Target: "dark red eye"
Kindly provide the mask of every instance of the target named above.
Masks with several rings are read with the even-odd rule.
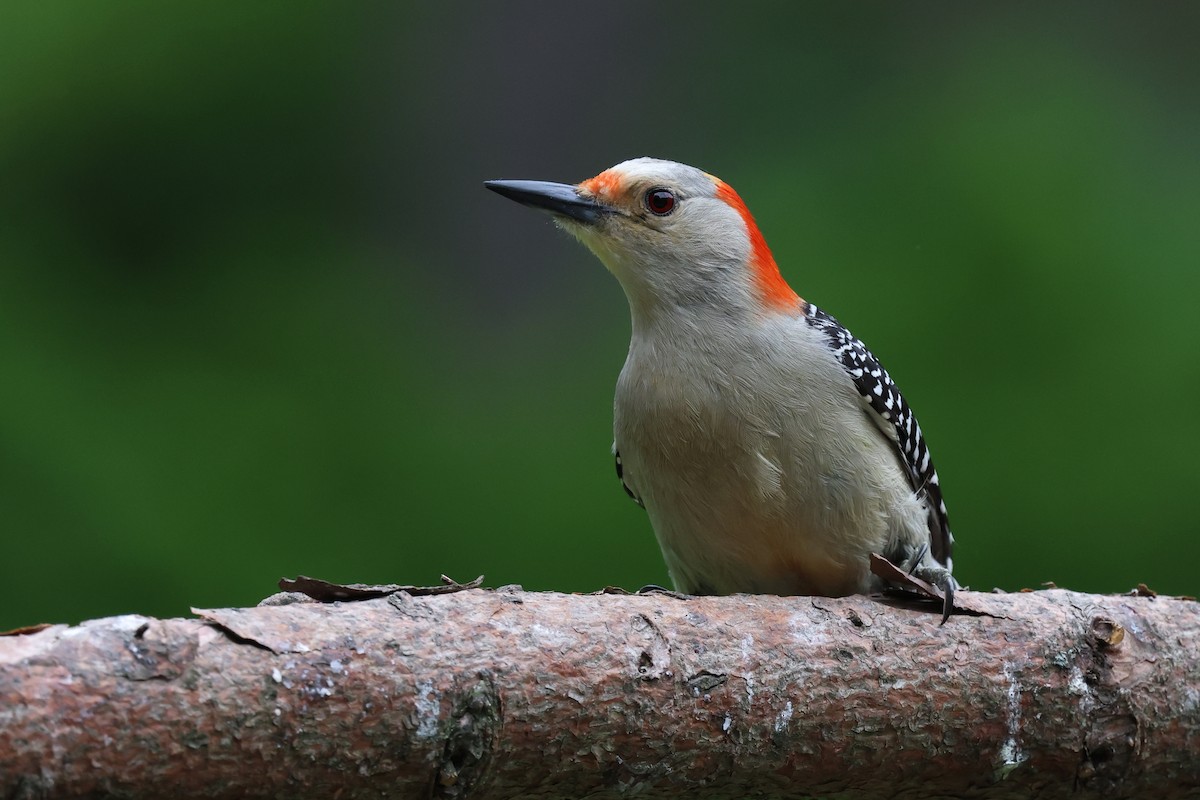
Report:
[[[649,211],[656,215],[665,216],[671,213],[675,208],[677,202],[674,193],[667,189],[661,188],[649,190],[645,196],[645,203]]]

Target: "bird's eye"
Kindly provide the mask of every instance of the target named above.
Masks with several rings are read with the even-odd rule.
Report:
[[[675,194],[670,190],[663,188],[656,188],[648,191],[645,196],[645,202],[646,206],[651,213],[660,216],[666,216],[673,212],[676,206],[677,200]]]

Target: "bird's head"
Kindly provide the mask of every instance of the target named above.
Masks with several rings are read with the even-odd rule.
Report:
[[[664,160],[640,158],[621,163],[576,185],[536,181],[487,181],[486,187],[523,204],[550,212],[558,223],[590,248],[623,285],[635,318],[673,309],[711,310],[728,316],[794,310],[802,302],[782,278],[762,234],[738,194],[720,179],[691,166]]]

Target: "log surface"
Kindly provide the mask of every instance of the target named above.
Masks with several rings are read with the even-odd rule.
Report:
[[[112,618],[0,638],[0,797],[395,797],[399,798],[678,797],[1187,797],[1200,792],[1200,603],[1162,597],[1100,596],[1053,590],[1016,594],[961,593],[959,603],[980,616],[957,615],[941,628],[936,614],[866,598],[595,596],[476,589],[438,596],[398,595],[356,602],[197,611],[199,619]]]

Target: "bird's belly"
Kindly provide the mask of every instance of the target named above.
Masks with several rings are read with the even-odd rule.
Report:
[[[834,420],[802,418],[829,412],[821,409],[789,408],[785,420],[730,412],[719,403],[709,404],[693,395],[682,405],[646,404],[622,416],[619,396],[616,439],[626,473],[646,508],[673,581],[680,591],[699,594],[747,593],[845,595],[870,589],[869,553],[882,551],[898,536],[921,535],[924,514],[897,466],[893,480],[870,486],[854,476],[880,473],[871,460],[895,458],[862,413]]]
[[[694,594],[726,594],[737,593],[840,596],[866,591],[869,586],[866,555],[829,547],[819,534],[809,534],[793,526],[785,526],[746,515],[735,520],[695,519],[690,522],[683,515],[673,514],[670,521],[658,520],[654,527],[672,579],[679,590]]]
[[[757,491],[734,475],[721,475],[667,487],[652,479],[644,501],[674,584],[682,591],[699,594],[760,593],[785,595],[810,594],[837,596],[863,591],[868,587],[867,554],[873,548],[862,541],[862,531],[836,530],[821,518],[828,518],[825,499],[793,493],[773,503],[754,498]]]

